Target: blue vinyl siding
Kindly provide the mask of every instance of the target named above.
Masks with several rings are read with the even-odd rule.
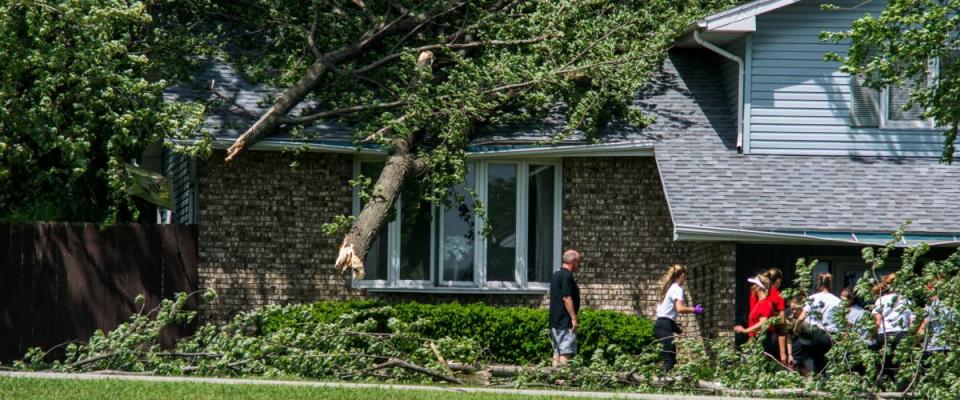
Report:
[[[739,67],[736,62],[725,58],[721,58],[721,72],[723,80],[725,97],[732,116],[737,114],[738,94],[738,79]],[[725,49],[731,53],[742,58],[745,57],[745,52],[746,42],[742,37],[726,46]]]
[[[820,32],[846,30],[854,20],[868,13],[877,14],[885,7],[886,1],[841,0],[837,1],[809,0],[757,17],[757,30],[751,36],[750,84],[749,149],[754,154],[864,155],[909,156],[940,156],[943,138],[940,130],[922,129],[867,128],[850,127],[850,76],[839,71],[839,63],[823,61],[825,51],[845,54],[848,44],[824,43],[819,40]],[[837,4],[845,9],[839,11],[821,11],[820,3]]]

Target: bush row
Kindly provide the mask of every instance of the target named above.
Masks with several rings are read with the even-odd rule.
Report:
[[[363,317],[376,320],[381,332],[387,332],[387,321],[392,317],[411,324],[417,333],[437,340],[446,337],[475,339],[485,350],[485,359],[499,363],[523,364],[549,358],[551,351],[547,330],[548,310],[525,307],[495,307],[477,303],[464,305],[459,303],[435,304],[406,303],[389,305],[379,301],[364,300],[341,302],[323,302],[306,305],[292,305],[266,313],[258,324],[258,329],[267,334],[281,327],[299,324],[328,323],[347,313],[360,312]],[[652,339],[652,322],[647,319],[614,311],[584,309],[579,314],[580,327],[577,334],[581,357],[590,357],[598,349],[602,349],[609,358],[619,354],[639,354]]]

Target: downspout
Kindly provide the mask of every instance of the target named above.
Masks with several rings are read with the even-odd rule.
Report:
[[[738,65],[738,83],[737,87],[738,93],[736,136],[736,147],[738,152],[743,152],[743,124],[744,92],[743,88],[744,82],[745,68],[743,59],[711,43],[704,41],[700,34],[700,29],[696,27],[693,31],[693,37],[695,42],[704,47],[720,55],[737,63]]]

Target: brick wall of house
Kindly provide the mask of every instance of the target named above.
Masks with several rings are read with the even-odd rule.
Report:
[[[685,335],[713,337],[732,326],[733,316],[732,292],[735,263],[735,245],[720,243],[686,243],[672,241],[672,223],[654,158],[571,158],[564,161],[563,245],[584,251],[585,261],[578,278],[584,293],[584,303],[587,307],[619,310],[653,318],[660,298],[659,280],[669,266],[676,263],[687,264],[690,276],[686,291],[689,304],[702,304],[707,310],[705,317],[695,318],[687,313],[678,318]]]
[[[238,312],[273,303],[306,302],[328,299],[344,299],[353,296],[347,282],[333,267],[338,245],[337,239],[322,235],[321,223],[329,222],[332,216],[351,212],[351,190],[347,183],[352,175],[352,158],[344,155],[308,153],[299,155],[299,167],[290,169],[291,155],[278,152],[250,151],[231,163],[222,163],[223,153],[215,153],[201,168],[199,187],[199,278],[202,287],[213,287],[218,293],[218,299],[204,309],[205,318],[220,322]]]
[[[449,302],[482,302],[490,304],[544,306],[547,300],[545,295],[476,295],[408,293],[370,293],[350,288],[349,279],[333,269],[338,239],[323,236],[319,226],[336,215],[350,212],[350,192],[351,159],[347,156],[311,153],[299,155],[300,167],[290,170],[291,156],[273,152],[250,152],[233,163],[210,162],[202,169],[200,187],[200,285],[215,288],[221,297],[204,311],[208,319],[220,322],[237,312],[268,304],[356,298],[376,298],[390,301]],[[618,310],[652,318],[659,298],[658,280],[663,272],[672,263],[688,263],[692,278],[688,285],[688,297],[709,309],[705,317],[680,316],[686,334],[711,336],[732,326],[733,314],[732,294],[736,247],[730,244],[680,243],[672,241],[672,224],[654,158],[569,158],[563,162],[563,247],[580,249],[586,257],[577,278],[583,292],[582,307]]]
[[[735,310],[736,245],[732,243],[689,243],[690,251],[688,263],[689,268],[688,297],[691,304],[702,304],[706,310],[705,314],[697,319],[699,332],[705,337],[733,337],[732,328],[734,324]]]

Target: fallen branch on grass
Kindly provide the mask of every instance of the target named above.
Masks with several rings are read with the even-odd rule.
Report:
[[[155,373],[151,371],[135,372],[124,371],[116,370],[103,370],[91,371],[87,374],[98,375],[125,376],[155,376]]]
[[[101,355],[80,360],[71,364],[72,368],[78,368],[100,361],[108,359],[114,357],[118,355],[115,351],[110,353],[101,354]]]
[[[432,377],[439,380],[457,384],[464,384],[463,381],[454,377],[442,374],[424,367],[416,365],[406,361],[394,358],[392,358],[383,363],[376,364],[371,368],[374,370],[379,370],[388,368],[397,367],[421,373]]]
[[[750,397],[771,396],[793,396],[804,397],[827,398],[832,397],[829,393],[818,391],[812,391],[807,389],[799,388],[771,389],[755,389],[751,390],[731,389],[718,382],[702,381],[697,382],[696,388],[730,396],[746,396]]]

